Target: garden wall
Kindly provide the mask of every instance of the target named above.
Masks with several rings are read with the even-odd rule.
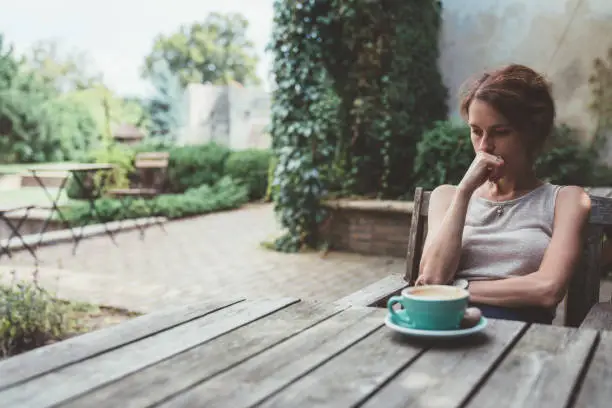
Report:
[[[324,205],[330,213],[329,219],[321,228],[321,232],[332,250],[346,251],[369,255],[389,256],[402,258],[406,256],[413,204],[412,202],[369,200],[335,200],[325,202]]]

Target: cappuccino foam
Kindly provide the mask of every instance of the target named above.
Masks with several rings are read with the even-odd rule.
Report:
[[[424,286],[415,288],[409,291],[408,294],[415,297],[420,297],[424,298],[445,300],[456,299],[463,297],[464,295],[463,291],[459,290],[458,288],[452,287],[445,288],[435,287],[428,287]]]

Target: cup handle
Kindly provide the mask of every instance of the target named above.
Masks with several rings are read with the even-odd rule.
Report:
[[[388,300],[387,305],[387,307],[389,312],[393,317],[397,319],[405,322],[411,325],[411,320],[407,317],[409,316],[399,317],[396,312],[393,308],[394,305],[398,303],[403,305],[402,302],[402,297],[400,296],[393,296]]]

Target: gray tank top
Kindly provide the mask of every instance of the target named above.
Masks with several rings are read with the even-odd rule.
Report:
[[[506,278],[510,276],[521,276],[537,271],[552,237],[554,213],[556,198],[561,186],[547,183],[516,199],[500,202],[496,202],[473,196],[468,206],[462,241],[462,248],[457,277],[473,280]]]

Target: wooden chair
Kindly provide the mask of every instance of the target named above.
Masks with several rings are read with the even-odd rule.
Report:
[[[147,204],[150,211],[154,210],[151,204],[153,199],[162,193],[166,182],[169,159],[169,153],[165,152],[147,152],[143,153],[138,153],[135,158],[134,169],[135,167],[135,179],[129,188],[121,189],[111,189],[106,193],[110,196],[120,200],[124,209],[129,209],[129,205],[134,198],[139,198],[144,199]],[[144,236],[144,228],[138,224],[142,240]],[[155,222],[165,231],[162,221]]]
[[[612,225],[612,199],[590,195],[592,206],[588,224],[584,234],[584,245],[582,254],[579,264],[571,280],[566,298],[565,309],[565,325],[575,327],[580,325],[590,311],[593,316],[602,316],[602,310],[607,309],[607,302],[599,303],[599,295],[601,272],[601,249],[603,241],[604,227]],[[403,288],[413,285],[418,275],[423,246],[427,232],[427,221],[430,193],[419,187],[415,191],[413,212],[406,259],[406,267],[404,276],[389,276],[338,301],[354,305],[385,307],[389,297],[400,293]]]

